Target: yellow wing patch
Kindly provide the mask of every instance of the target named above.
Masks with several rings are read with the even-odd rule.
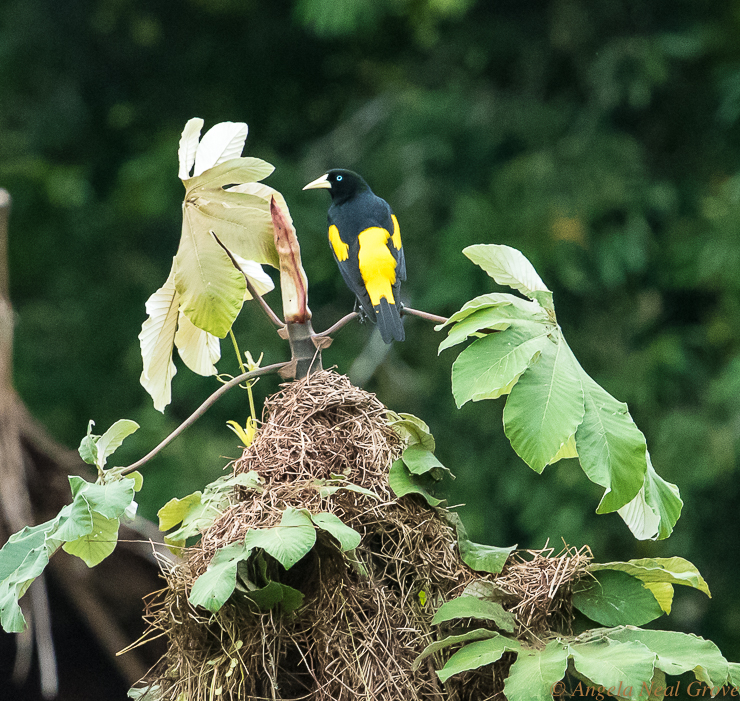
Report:
[[[341,262],[348,260],[348,252],[349,248],[348,244],[344,243],[341,238],[338,229],[335,225],[330,225],[328,235],[330,243],[337,258]]]
[[[388,240],[391,235],[386,229],[379,227],[371,227],[359,233],[359,253],[358,260],[360,273],[373,306],[378,306],[381,298],[385,296],[390,304],[395,304],[392,287],[396,280],[396,261],[388,246]]]
[[[400,227],[396,216],[392,214],[391,216],[393,221],[394,229],[392,237],[392,242],[396,250],[400,250],[402,246],[401,239],[400,231]]]

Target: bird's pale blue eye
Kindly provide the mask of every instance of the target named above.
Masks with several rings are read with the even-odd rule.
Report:
[[[341,181],[343,180],[343,176],[339,175],[336,178],[337,181]]]

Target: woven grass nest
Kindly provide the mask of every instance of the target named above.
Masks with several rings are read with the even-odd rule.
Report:
[[[265,403],[263,421],[254,441],[233,465],[234,473],[256,471],[264,481],[264,492],[242,491],[180,563],[163,567],[166,587],[147,601],[148,637],[166,635],[169,650],[145,680],[166,701],[270,700],[367,701],[479,701],[502,697],[503,679],[513,659],[508,652],[495,666],[456,675],[443,686],[434,672],[449,655],[429,657],[415,672],[411,667],[418,654],[439,635],[431,621],[435,610],[481,576],[465,566],[458,553],[456,532],[442,510],[430,508],[417,494],[396,499],[388,485],[388,469],[403,451],[402,441],[386,421],[386,409],[373,395],[353,386],[347,378],[328,370],[288,384]],[[320,534],[313,550],[279,578],[304,594],[304,604],[293,614],[283,616],[278,608],[265,612],[231,598],[215,615],[188,603],[192,582],[203,573],[217,549],[244,538],[247,530],[273,527],[289,505],[315,513],[330,512],[363,536],[356,554],[362,566],[352,566],[327,534]],[[568,620],[568,586],[582,571],[584,553],[565,552],[554,558],[551,549],[512,557],[497,582],[508,598],[506,606],[518,616],[521,637],[531,640],[557,621]],[[375,497],[343,489],[322,497],[316,481],[337,475],[374,493]]]

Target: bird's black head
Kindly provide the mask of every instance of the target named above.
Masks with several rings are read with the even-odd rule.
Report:
[[[364,191],[370,191],[369,187],[362,177],[356,173],[352,171],[344,169],[332,169],[319,178],[306,185],[303,189],[328,189],[334,204],[340,204],[350,199],[357,194]]]

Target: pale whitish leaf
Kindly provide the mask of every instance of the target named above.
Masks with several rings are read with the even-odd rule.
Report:
[[[102,469],[105,465],[108,457],[116,451],[120,446],[125,438],[132,434],[139,429],[139,424],[134,421],[126,419],[122,419],[115,422],[98,440],[96,444],[97,457],[96,461],[96,465]]]
[[[180,356],[187,367],[197,374],[204,376],[217,375],[217,370],[214,364],[221,358],[219,338],[195,326],[181,311],[178,319],[178,327],[174,341]]]
[[[550,292],[537,273],[529,260],[518,250],[505,245],[489,244],[478,244],[464,248],[463,253],[472,261],[480,267],[499,284],[509,286],[521,292],[526,296],[532,298],[534,291]]]
[[[442,669],[437,671],[437,675],[443,683],[456,674],[496,662],[506,651],[518,651],[522,645],[516,640],[496,634],[490,639],[471,643],[465,646],[452,655]]]
[[[242,307],[246,285],[243,275],[210,231],[192,225],[186,208],[180,245],[175,260],[175,285],[180,298],[180,309],[194,325],[220,338],[225,337]]]
[[[477,401],[496,398],[511,390],[517,380],[539,354],[550,345],[546,329],[537,323],[512,327],[500,332],[488,335],[475,341],[462,352],[455,361],[452,368],[452,390],[457,406],[461,408],[468,400]]]
[[[179,297],[175,288],[175,270],[174,263],[165,284],[146,301],[146,311],[149,316],[142,326],[139,338],[143,363],[143,369],[140,381],[142,385],[151,396],[156,409],[162,412],[171,400],[171,381],[176,372],[176,368],[172,360],[172,353],[178,318]]]
[[[677,486],[662,479],[655,471],[652,465],[649,453],[646,451],[647,465],[647,470],[643,487],[632,501],[617,511],[637,539],[666,539],[671,533],[680,515],[683,504]]]
[[[589,571],[614,570],[624,571],[646,583],[658,583],[665,582],[687,586],[697,589],[711,597],[710,591],[706,582],[694,565],[686,559],[679,557],[671,557],[667,558],[649,558],[635,559],[624,562],[594,563],[589,566]]]
[[[582,468],[590,480],[606,488],[596,513],[605,513],[615,511],[629,503],[638,493],[643,485],[647,468],[645,438],[632,419],[625,404],[616,400],[578,366],[584,392],[585,415],[575,434],[577,450]]]
[[[250,282],[258,295],[262,296],[274,289],[274,283],[268,274],[263,270],[262,266],[254,261],[247,260],[235,253],[231,252],[233,258],[236,263]],[[252,296],[248,289],[245,292],[244,300],[251,300]]]
[[[578,365],[562,335],[559,333],[545,344],[538,360],[531,364],[512,389],[504,409],[503,419],[505,433],[518,455],[533,469],[539,473],[557,454],[582,422],[584,415],[584,397]]]
[[[504,696],[511,701],[552,701],[552,690],[555,684],[564,678],[568,661],[568,654],[567,647],[557,640],[552,640],[542,649],[521,649],[504,683]]]
[[[197,177],[205,171],[218,165],[223,162],[240,156],[247,136],[248,128],[246,123],[223,122],[215,125],[205,133],[198,146],[195,161],[193,176]]]
[[[492,620],[498,628],[505,632],[514,633],[515,618],[513,614],[505,610],[498,602],[490,601],[471,596],[464,595],[444,603],[436,612],[432,620],[432,625],[437,625],[451,620],[465,618],[473,618],[483,620]]]
[[[415,660],[412,666],[412,670],[417,670],[423,660],[441,650],[451,646],[469,642],[489,639],[500,635],[494,631],[486,629],[476,629],[462,634],[449,636],[429,644]]]
[[[704,682],[711,688],[718,688],[725,684],[729,673],[728,663],[715,643],[692,634],[668,631],[646,630],[630,627],[623,627],[604,631],[604,635],[609,639],[621,642],[639,642],[657,655],[656,666],[669,675],[678,675],[692,671],[698,680]]]
[[[283,195],[273,188],[260,182],[247,182],[227,188],[227,191],[252,195],[257,197],[264,201],[264,206],[269,213],[270,201],[274,196],[276,203],[280,208],[289,224],[293,223],[286,201]]]
[[[644,685],[649,686],[653,676],[656,659],[656,654],[645,645],[637,641],[619,642],[608,640],[598,640],[589,642],[569,644],[568,649],[576,670],[596,685],[614,689],[613,696],[622,695],[632,699]],[[623,694],[618,693],[621,688]]]
[[[663,611],[650,590],[644,587],[640,580],[622,571],[612,570],[603,570],[581,579],[574,589],[572,600],[573,606],[589,618],[603,625],[643,625],[661,616]]]
[[[178,153],[179,167],[178,177],[182,180],[189,179],[196,157],[201,130],[204,123],[203,119],[197,118],[192,118],[186,124],[181,136]]]

